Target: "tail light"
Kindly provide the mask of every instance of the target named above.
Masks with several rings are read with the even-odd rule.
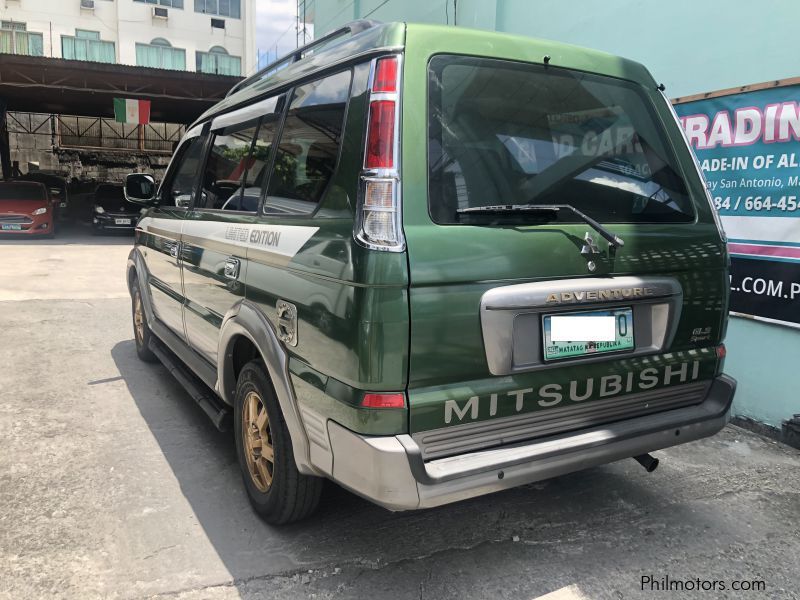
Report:
[[[727,353],[726,348],[724,344],[719,344],[716,348],[717,363],[716,374],[718,375],[722,374],[724,368],[725,360]]]
[[[370,95],[363,168],[361,175],[361,185],[356,238],[369,248],[380,250],[399,252],[406,248],[402,230],[400,199],[399,136],[401,56],[393,55],[376,59],[372,64]]]
[[[365,393],[361,403],[362,407],[369,408],[405,408],[405,398],[403,393]]]

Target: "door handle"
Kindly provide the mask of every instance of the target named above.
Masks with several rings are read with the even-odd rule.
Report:
[[[171,257],[176,258],[178,258],[180,245],[180,241],[175,243],[171,244],[169,250]]]
[[[240,265],[240,261],[236,258],[230,257],[226,259],[224,267],[224,276],[229,279],[237,279],[239,275]]]

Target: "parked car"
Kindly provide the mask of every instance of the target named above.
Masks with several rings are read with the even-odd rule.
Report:
[[[151,177],[133,173],[125,183],[128,198],[148,207],[139,224],[127,267],[137,354],[144,360],[163,361],[220,429],[232,424],[245,488],[255,510],[271,523],[287,523],[312,513],[325,477],[393,511],[433,507],[633,456],[650,472],[659,463],[649,452],[712,435],[727,423],[736,382],[723,374],[729,279],[725,240],[703,180],[668,101],[644,66],[622,58],[548,41],[453,27],[360,21],[315,42],[243,82],[187,130],[157,191]]]
[[[52,237],[55,233],[55,225],[54,214],[51,199],[44,184],[36,182],[20,181],[13,180],[0,183],[0,233],[18,236],[33,236]]]
[[[133,232],[141,211],[141,206],[127,201],[125,198],[122,184],[99,184],[95,190],[92,203],[92,223],[93,233],[97,234],[105,232]]]
[[[65,178],[58,175],[36,171],[32,171],[16,179],[22,181],[34,181],[42,183],[47,187],[51,198],[55,217],[59,222],[68,219],[69,200],[68,186]]]

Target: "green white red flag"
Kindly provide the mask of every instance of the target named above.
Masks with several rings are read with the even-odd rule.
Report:
[[[115,119],[117,122],[131,124],[146,124],[150,122],[150,106],[151,102],[148,100],[142,100],[118,98],[114,98],[114,107]]]

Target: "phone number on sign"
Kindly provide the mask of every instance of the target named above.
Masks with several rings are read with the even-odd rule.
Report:
[[[742,207],[747,211],[765,211],[776,210],[788,212],[793,212],[799,209],[797,196],[782,196],[778,199],[774,199],[770,196],[750,196],[744,197],[740,196],[734,197],[727,196],[714,198],[714,204],[716,209],[721,211],[730,210],[736,211]]]

